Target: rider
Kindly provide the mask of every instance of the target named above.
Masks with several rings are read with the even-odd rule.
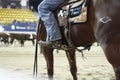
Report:
[[[40,41],[39,43],[45,46],[52,45],[56,45],[56,46],[61,44],[62,35],[61,34],[58,23],[55,17],[53,11],[54,13],[54,10],[58,8],[60,5],[61,4],[66,1],[69,1],[67,0],[44,0],[39,4],[38,9],[40,16],[44,23],[46,29],[47,35],[46,41]]]

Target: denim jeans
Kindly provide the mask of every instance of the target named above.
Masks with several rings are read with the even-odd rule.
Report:
[[[44,0],[39,4],[38,9],[38,11],[42,20],[43,20],[47,33],[47,37],[46,40],[49,41],[53,41],[58,40],[62,38],[60,30],[56,19],[55,18],[53,11],[62,3],[67,0]]]

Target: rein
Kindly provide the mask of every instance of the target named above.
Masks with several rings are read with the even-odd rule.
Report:
[[[34,61],[33,74],[33,78],[35,78],[35,80],[37,80],[38,70],[38,40],[36,39],[35,52]],[[36,36],[37,34],[36,38],[38,38],[39,31],[41,27],[41,19],[39,19],[39,23],[38,21]]]

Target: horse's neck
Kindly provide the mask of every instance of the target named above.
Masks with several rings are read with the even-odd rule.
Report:
[[[118,10],[120,7],[120,0],[95,0],[97,1],[93,0],[95,3],[96,11],[99,15],[97,16],[100,17],[109,16],[114,14],[118,12],[115,12],[120,10]]]
[[[119,32],[119,28],[120,22],[119,24],[120,19],[120,15],[119,17],[120,12],[119,9],[120,9],[120,5],[118,4],[120,4],[120,0],[96,0],[96,3],[95,0],[93,0],[95,3],[95,8],[97,20],[96,25],[95,33],[96,37],[99,41],[99,42],[103,44],[112,39],[110,35],[115,36],[117,31],[118,32]]]

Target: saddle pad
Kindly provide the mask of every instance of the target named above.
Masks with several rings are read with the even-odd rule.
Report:
[[[72,4],[70,11],[70,16],[69,21],[73,23],[80,23],[88,21],[87,20],[87,10],[86,1],[89,1],[87,0],[84,1],[84,0],[81,1],[81,0],[80,1]]]
[[[80,14],[71,18],[69,18],[69,21],[75,23],[80,23],[88,21],[87,20],[87,7],[83,7],[85,8],[82,8],[82,10]]]

